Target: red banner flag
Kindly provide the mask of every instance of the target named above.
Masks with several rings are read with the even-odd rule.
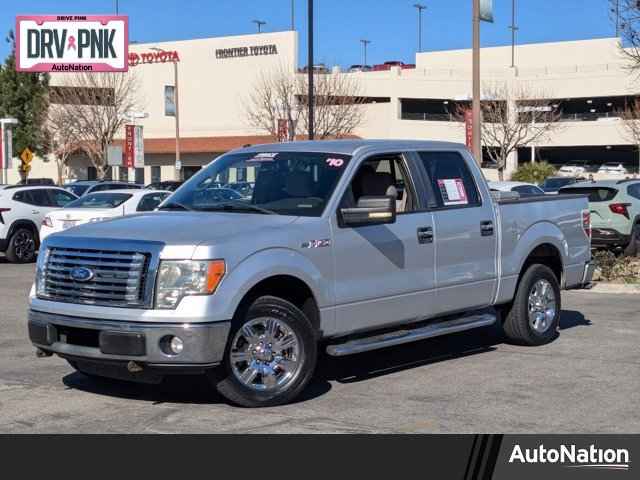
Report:
[[[124,163],[123,167],[128,168],[133,168],[135,161],[135,143],[134,145],[135,125],[125,125],[125,148]]]

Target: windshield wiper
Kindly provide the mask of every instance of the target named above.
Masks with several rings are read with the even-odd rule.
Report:
[[[188,211],[193,211],[193,209],[182,204],[174,201],[172,201],[158,208],[158,210],[165,210],[163,209],[174,210],[176,209]]]
[[[251,204],[246,203],[239,201],[234,201],[232,200],[219,203],[208,207],[200,208],[197,210],[206,211],[247,211],[260,213],[262,214],[277,215],[278,213],[274,211]]]

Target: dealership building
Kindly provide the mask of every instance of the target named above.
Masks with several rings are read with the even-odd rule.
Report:
[[[187,178],[220,154],[243,145],[275,141],[268,133],[249,126],[245,112],[248,99],[262,75],[281,70],[297,74],[300,61],[297,32],[278,32],[180,41],[130,45],[130,73],[139,79],[140,111],[148,116],[134,120],[144,128],[144,166],[136,169],[135,180],[144,183],[175,178],[176,118],[167,114],[165,96],[174,86],[174,62],[178,73],[181,165],[181,178]],[[640,81],[621,54],[617,38],[523,45],[517,47],[515,66],[511,67],[511,47],[483,48],[481,52],[482,78],[486,85],[498,83],[550,98],[562,114],[558,126],[548,138],[520,150],[509,158],[507,172],[513,171],[520,163],[545,160],[559,166],[566,163],[584,162],[596,166],[606,162],[621,162],[631,171],[637,171],[639,162],[638,148],[628,136],[619,112],[635,99]],[[469,102],[471,92],[471,50],[417,53],[414,68],[392,66],[387,70],[346,73],[335,67],[326,74],[349,75],[358,83],[365,113],[363,122],[352,134],[362,138],[426,139],[465,142],[465,127],[457,113],[459,106]],[[70,158],[66,179],[93,179],[96,171],[83,154]],[[57,177],[55,162],[35,159],[30,177]],[[113,178],[127,178],[126,168],[113,167]],[[51,74],[51,82],[54,86],[62,81],[63,74]],[[15,182],[19,178],[15,161],[9,179]],[[495,179],[495,171],[485,162],[487,176]],[[126,136],[123,131],[116,143],[122,145]]]

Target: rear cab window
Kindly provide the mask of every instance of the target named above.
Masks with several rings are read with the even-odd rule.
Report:
[[[458,152],[434,151],[425,151],[418,154],[428,176],[437,204],[437,208],[460,208],[480,206],[482,204],[480,195],[472,173],[462,155]]]
[[[611,201],[617,195],[618,191],[617,189],[608,187],[573,187],[561,189],[561,194],[573,194],[588,195],[588,200],[593,203]]]

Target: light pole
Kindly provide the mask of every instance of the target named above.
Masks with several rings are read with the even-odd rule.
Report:
[[[16,125],[19,123],[17,119],[13,118],[2,118],[0,121],[0,145],[1,149],[0,154],[0,184],[8,183],[8,175],[7,171],[12,154],[11,127],[9,129],[9,135],[5,134],[6,127],[7,125],[11,126]]]
[[[414,4],[414,6],[418,11],[418,52],[422,52],[422,10],[426,10],[427,6],[420,4]]]
[[[263,25],[266,25],[266,23],[265,21],[257,20],[252,20],[252,23],[254,23],[257,25],[257,29],[258,33],[261,33],[261,29]]]
[[[308,94],[307,98],[308,104],[308,139],[313,140],[315,135],[314,114],[315,116],[314,93],[314,48],[313,44],[314,36],[314,28],[313,11],[314,9],[313,0],[308,0],[308,64],[307,68],[308,72]]]
[[[291,0],[291,30],[294,31],[295,31],[295,0]]]
[[[366,39],[361,39],[360,41],[363,46],[363,67],[364,69],[367,65],[367,48],[371,41]]]
[[[176,59],[173,60],[174,72],[174,93],[175,115],[175,160],[174,179],[178,181],[181,179],[181,172],[182,166],[180,154],[180,142],[179,119],[179,85],[178,81],[179,77],[178,72],[178,63]],[[165,50],[157,47],[153,47],[150,49],[161,52],[165,52]]]
[[[509,28],[512,32],[512,56],[511,67],[514,68],[515,66],[515,57],[516,35],[516,31],[519,29],[516,24],[516,0],[512,0],[512,22]]]
[[[474,157],[480,166],[482,162],[481,131],[481,111],[480,66],[480,0],[473,0],[473,17],[472,21],[473,25],[472,72],[472,138],[473,136],[472,150]]]

